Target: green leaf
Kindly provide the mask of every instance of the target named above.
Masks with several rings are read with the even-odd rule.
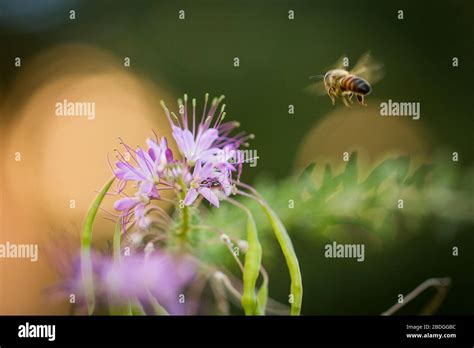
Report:
[[[118,263],[121,259],[121,227],[120,222],[118,222],[115,227],[115,229],[113,239],[113,250],[114,260]]]
[[[93,226],[100,205],[115,179],[115,176],[104,186],[98,195],[87,213],[84,225],[82,230],[81,249],[81,263],[82,277],[85,291],[87,307],[89,316],[93,313],[95,306],[95,299],[93,279],[92,271],[91,250],[90,251],[91,246]]]
[[[344,187],[345,188],[349,188],[355,186],[357,183],[358,176],[357,159],[357,152],[353,152],[350,156],[349,160],[343,173],[340,174],[339,177],[343,183]]]
[[[333,183],[333,178],[331,166],[328,164],[326,164],[325,167],[323,179],[321,187],[324,187],[331,186],[332,181]]]
[[[257,298],[259,309],[261,315],[265,315],[268,298],[268,281],[267,277],[263,277],[263,282],[259,289],[257,294]]]
[[[331,166],[327,163],[325,166],[323,178],[321,186],[319,190],[313,197],[316,201],[324,202],[329,195],[336,192],[336,189],[340,181],[340,177],[333,177],[332,172]]]
[[[391,158],[386,160],[380,163],[378,166],[373,169],[367,178],[362,184],[364,188],[368,190],[373,189],[377,189],[383,182],[387,180],[395,174],[397,183],[402,184],[409,170],[410,163],[410,159],[406,156],[401,156],[395,159]]]
[[[291,281],[291,285],[290,289],[293,296],[293,301],[291,304],[291,315],[299,315],[301,311],[303,290],[301,273],[297,257],[290,238],[283,224],[275,212],[269,207],[267,203],[262,200],[258,200],[268,218],[284,255],[290,275]]]
[[[399,184],[403,183],[403,182],[407,175],[409,170],[410,164],[410,160],[408,156],[401,156],[396,159],[397,167],[396,169],[397,173],[397,181]]]
[[[131,306],[129,302],[128,302],[124,304],[115,304],[109,305],[109,314],[118,316],[116,315],[128,316],[132,315],[132,310]],[[119,300],[118,298],[117,301]]]
[[[131,306],[131,315],[136,316],[142,316],[146,315],[146,313],[142,305],[138,299],[134,301],[132,301]]]
[[[246,210],[247,214],[247,237],[248,249],[245,256],[243,279],[243,293],[241,302],[246,315],[251,315],[260,314],[255,288],[256,288],[256,284],[260,271],[262,255],[262,248],[259,241],[256,225],[250,210]]]
[[[390,176],[395,174],[397,161],[391,158],[386,160],[382,162],[374,168],[363,183],[362,185],[368,190],[373,188],[376,189],[381,185],[383,181],[387,180]]]
[[[303,172],[299,177],[298,180],[297,178],[298,183],[304,183],[311,175],[313,173],[316,166],[316,163],[312,163],[306,167]]]
[[[417,188],[418,189],[422,189],[425,184],[426,180],[426,178],[431,171],[433,170],[434,166],[435,165],[425,164],[417,168],[413,174],[405,180],[405,184],[408,185],[412,185],[414,184]]]
[[[113,255],[115,262],[121,262],[121,236],[122,232],[120,222],[117,222],[115,227],[113,239]],[[132,311],[130,301],[127,301],[127,303],[123,305],[117,306],[111,306],[110,312],[115,315],[132,315]]]
[[[316,163],[312,163],[305,168],[302,174],[298,177],[297,182],[299,185],[303,185],[303,187],[307,189],[310,194],[313,195],[317,192],[316,188],[314,184],[311,180],[311,176],[314,171],[316,167]]]

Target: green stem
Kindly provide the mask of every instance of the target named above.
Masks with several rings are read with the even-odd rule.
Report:
[[[291,315],[300,315],[302,303],[303,290],[301,273],[297,257],[290,238],[284,226],[274,211],[270,209],[270,207],[265,204],[261,204],[273,228],[274,232],[282,250],[289,270],[291,281],[291,295],[293,296],[293,300],[291,304]]]
[[[290,289],[293,300],[291,304],[291,315],[300,315],[302,303],[303,290],[301,273],[297,257],[291,240],[283,224],[276,213],[272,210],[266,201],[253,189],[249,188],[256,194],[254,195],[241,191],[237,192],[257,201],[264,211],[270,223],[284,255],[290,275],[291,281],[291,285]]]
[[[256,294],[256,283],[261,269],[262,253],[262,248],[259,241],[257,229],[255,221],[251,212],[248,208],[228,196],[227,201],[243,210],[247,215],[247,234],[248,250],[246,251],[243,274],[243,292],[241,302],[246,315],[262,315],[264,312],[264,307],[266,304],[266,300],[267,292],[264,288],[259,294],[263,303],[259,303],[259,299]]]
[[[102,188],[89,210],[86,217],[82,231],[81,248],[81,264],[82,276],[86,297],[86,301],[89,316],[93,313],[95,306],[95,297],[92,271],[91,250],[91,246],[93,226],[100,205],[115,179],[114,177]]]
[[[113,239],[113,255],[115,262],[121,262],[121,239],[122,231],[120,222],[117,222],[115,228]],[[109,307],[110,313],[114,315],[131,315],[131,304],[128,299],[125,304],[121,305],[113,305]]]
[[[266,313],[267,304],[268,300],[268,275],[264,269],[265,268],[261,267],[261,272],[263,277],[263,281],[257,293],[257,298],[260,310],[260,315],[265,315]]]
[[[180,235],[181,235],[183,239],[184,239],[189,229],[190,221],[189,222],[190,218],[189,210],[188,206],[184,206],[182,209],[182,222]]]
[[[182,219],[181,230],[179,234],[181,236],[181,240],[184,240],[189,229],[190,224],[190,220],[189,207],[183,204],[182,208],[180,206],[180,208],[182,212]],[[181,185],[180,201],[179,205],[183,203],[180,203],[185,201],[186,193],[187,193],[186,186],[182,177],[180,177],[179,182],[180,187]]]

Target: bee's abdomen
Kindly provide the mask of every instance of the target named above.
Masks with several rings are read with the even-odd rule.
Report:
[[[369,94],[371,91],[371,87],[369,83],[365,80],[357,76],[353,75],[349,75],[344,77],[341,81],[341,88],[346,91],[350,91],[356,93],[364,95]]]

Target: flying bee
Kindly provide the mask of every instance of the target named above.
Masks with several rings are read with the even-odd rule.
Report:
[[[319,75],[311,76],[310,79],[318,78],[323,79],[308,86],[306,90],[311,93],[321,95],[327,94],[335,106],[336,97],[341,98],[346,106],[350,106],[353,103],[352,98],[354,94],[358,102],[362,105],[367,106],[365,102],[365,97],[371,93],[372,89],[371,85],[378,81],[382,78],[382,65],[374,61],[368,51],[358,60],[353,69],[349,71],[345,69],[344,63],[346,60],[345,56],[341,57],[336,64],[331,67],[324,75]]]

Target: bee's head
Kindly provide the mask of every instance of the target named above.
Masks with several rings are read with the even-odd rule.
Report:
[[[328,71],[324,76],[323,78],[325,83],[328,83],[330,78],[331,72],[333,71]]]
[[[345,76],[349,73],[348,72],[342,69],[335,69],[327,72],[324,77],[324,83],[327,85],[331,85],[335,83],[336,81]]]

